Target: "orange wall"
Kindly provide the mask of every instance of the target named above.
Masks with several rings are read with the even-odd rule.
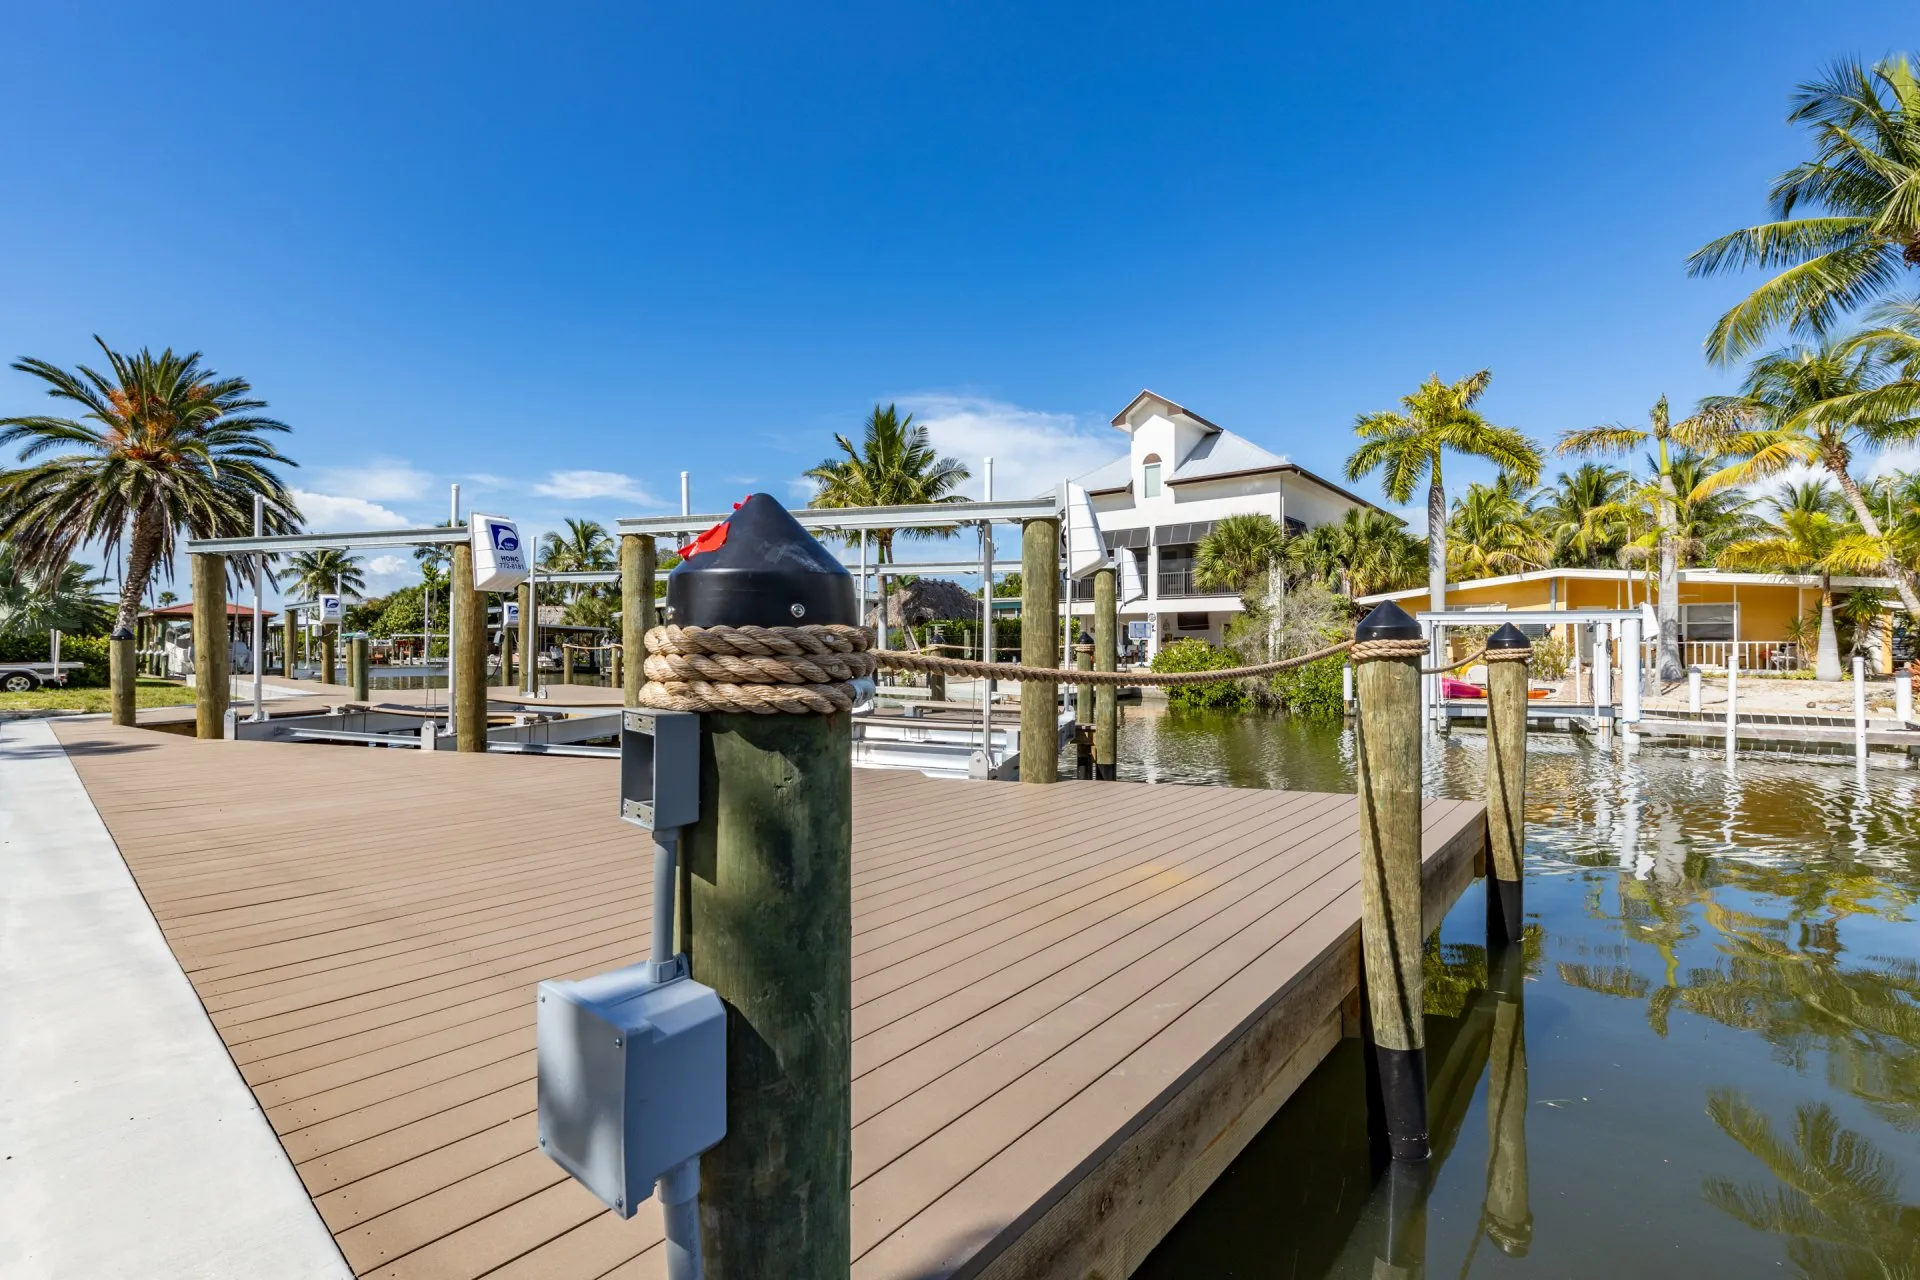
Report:
[[[1493,586],[1471,586],[1449,591],[1448,606],[1465,608],[1503,605],[1514,611],[1555,607],[1574,608],[1617,609],[1635,607],[1650,600],[1647,581],[1637,573],[1631,581],[1562,578],[1555,581],[1546,579]],[[1682,582],[1680,594],[1681,604],[1737,603],[1740,609],[1740,639],[1765,642],[1786,640],[1792,619],[1817,606],[1818,590],[1778,584],[1710,584]],[[1429,608],[1427,593],[1423,592],[1399,602],[1410,614]]]

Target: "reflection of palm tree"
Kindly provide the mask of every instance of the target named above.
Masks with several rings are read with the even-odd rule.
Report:
[[[1708,1202],[1753,1229],[1788,1237],[1787,1254],[1802,1275],[1820,1280],[1851,1280],[1855,1277],[1909,1277],[1920,1274],[1920,1206],[1901,1203],[1897,1166],[1861,1134],[1844,1128],[1824,1104],[1804,1104],[1796,1109],[1791,1143],[1776,1133],[1771,1122],[1739,1094],[1722,1088],[1709,1095],[1708,1114],[1723,1131],[1768,1168],[1783,1186],[1760,1188],[1742,1187],[1725,1178],[1708,1179],[1702,1191]]]

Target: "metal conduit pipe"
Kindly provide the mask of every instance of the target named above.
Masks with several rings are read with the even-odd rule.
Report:
[[[663,1212],[668,1280],[704,1280],[698,1205],[699,1160],[697,1156],[669,1170],[656,1184]],[[678,953],[674,944],[678,872],[677,861],[680,828],[655,829],[654,835],[653,919],[650,958],[655,967],[655,981],[662,981],[664,971],[675,965]]]

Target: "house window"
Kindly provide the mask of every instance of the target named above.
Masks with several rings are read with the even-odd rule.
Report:
[[[1728,604],[1694,604],[1681,606],[1682,641],[1687,642],[1714,641],[1731,641],[1737,638],[1737,605]]]
[[[1142,498],[1154,498],[1161,495],[1161,461],[1157,455],[1150,454],[1143,462]]]
[[[1205,612],[1193,613],[1183,612],[1176,615],[1176,628],[1183,631],[1204,631],[1210,628],[1210,616]]]

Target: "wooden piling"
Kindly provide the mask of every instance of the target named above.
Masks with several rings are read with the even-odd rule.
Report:
[[[449,588],[451,621],[450,674],[449,698],[456,720],[457,750],[466,753],[486,751],[487,707],[484,678],[485,655],[484,604],[482,595],[474,587],[472,547],[464,543],[453,546]]]
[[[336,680],[336,668],[338,659],[336,639],[340,629],[338,623],[323,625],[321,631],[321,651],[318,676],[320,683],[331,684]]]
[[[365,633],[355,633],[348,642],[348,665],[355,701],[368,702],[370,693],[369,640]]]
[[[1118,659],[1117,577],[1116,568],[1110,563],[1096,570],[1094,576],[1094,664],[1097,671],[1116,671]],[[1095,690],[1094,732],[1094,775],[1096,779],[1112,781],[1116,778],[1118,703],[1118,688],[1103,684]]]
[[[1058,614],[1059,528],[1056,518],[1026,520],[1022,530],[1021,663],[1033,668],[1058,668]],[[1023,783],[1051,783],[1057,780],[1057,684],[1022,681],[1018,778]]]
[[[1523,927],[1526,756],[1528,724],[1528,663],[1522,658],[1504,658],[1496,655],[1531,653],[1531,641],[1512,624],[1503,624],[1488,641],[1488,742],[1486,784],[1489,857],[1486,891],[1488,944],[1491,948],[1520,941]]]
[[[283,633],[282,675],[289,680],[293,678],[295,657],[297,652],[298,622],[297,612],[290,604],[283,607],[282,629]]]
[[[620,680],[624,706],[637,706],[639,689],[644,682],[644,636],[656,623],[655,585],[657,574],[657,549],[655,540],[651,535],[626,534],[621,536],[620,557],[622,615],[622,643],[626,660]]]
[[[520,678],[518,687],[529,694],[535,690],[534,678],[537,671],[537,656],[535,650],[534,630],[536,615],[531,584],[523,582],[517,589],[520,617],[518,644],[518,657],[520,665]]]
[[[1529,1251],[1533,1227],[1530,1203],[1525,1121],[1529,1104],[1528,1070],[1524,1034],[1524,962],[1521,947],[1509,947],[1500,955],[1489,957],[1490,988],[1494,998],[1494,1022],[1489,1059],[1488,1115],[1489,1151],[1483,1226],[1488,1236],[1507,1256],[1523,1256]]]
[[[503,622],[500,632],[500,664],[498,673],[497,686],[508,689],[515,688],[514,669],[514,653],[516,634],[515,628],[506,626]]]
[[[134,633],[123,628],[113,632],[109,641],[110,706],[112,724],[131,726],[136,725],[138,660]]]
[[[191,555],[193,656],[195,680],[196,738],[221,739],[225,732],[225,716],[229,702],[230,649],[228,634],[225,556],[199,553]]]
[[[1355,657],[1359,703],[1356,749],[1360,832],[1363,967],[1368,996],[1370,1048],[1388,1149],[1394,1160],[1426,1161],[1430,1153],[1425,1064],[1421,833],[1421,634],[1418,624],[1394,603],[1378,605],[1357,627]],[[1404,654],[1369,656],[1363,646],[1375,642],[1401,642]]]
[[[1090,727],[1093,721],[1094,690],[1090,683],[1084,683],[1076,687],[1075,702],[1076,722],[1079,726]],[[1093,668],[1093,643],[1076,643],[1073,650],[1075,669],[1091,672]]]

